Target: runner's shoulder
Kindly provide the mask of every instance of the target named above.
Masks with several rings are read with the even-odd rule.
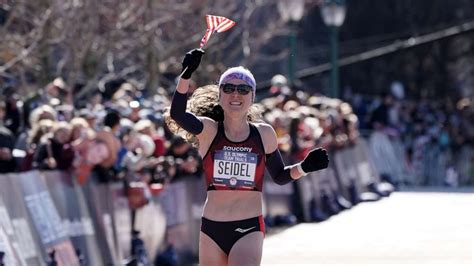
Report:
[[[264,123],[255,123],[254,125],[256,126],[260,134],[262,143],[264,147],[266,155],[276,150],[278,146],[278,142],[276,133],[274,129],[270,124]]]
[[[274,129],[270,124],[263,122],[259,122],[257,123],[253,123],[258,130],[262,137],[262,138],[276,136],[275,130]]]

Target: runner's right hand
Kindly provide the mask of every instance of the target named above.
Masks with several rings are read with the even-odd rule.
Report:
[[[198,68],[201,61],[202,55],[205,54],[205,51],[201,49],[194,49],[186,53],[186,54],[182,62],[182,73],[181,78],[185,79],[189,79],[194,71]]]

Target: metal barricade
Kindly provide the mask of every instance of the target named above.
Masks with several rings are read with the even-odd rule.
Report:
[[[164,190],[156,199],[163,209],[164,214],[166,218],[166,241],[168,245],[171,244],[178,255],[180,264],[186,264],[191,262],[189,261],[198,257],[198,246],[203,204],[206,198],[206,188],[205,183],[202,178],[194,176],[184,176],[178,181],[165,186]],[[162,248],[167,248],[165,244]]]
[[[131,221],[129,220],[124,222],[123,226],[128,226],[128,230],[124,230],[124,237],[128,237],[128,241],[124,241],[123,245],[120,245],[117,238],[118,235],[116,213],[114,210],[114,204],[115,196],[122,194],[122,199],[126,199],[123,194],[123,185],[121,186],[122,192],[114,191],[120,189],[119,185],[111,185],[107,183],[98,183],[93,173],[82,188],[87,201],[87,205],[91,213],[91,217],[93,221],[96,234],[97,234],[101,253],[104,257],[104,264],[112,264],[120,262],[130,254],[130,248]],[[127,249],[123,246],[128,246],[128,250],[125,250],[126,255],[122,250]]]
[[[305,222],[319,221],[327,218],[326,215],[330,215],[332,213],[324,213],[324,204],[322,201],[324,197],[336,198],[339,194],[339,186],[336,174],[332,164],[328,168],[310,173],[306,176],[298,181],[300,186],[300,195]]]
[[[357,181],[357,172],[354,164],[353,164],[350,152],[348,149],[342,149],[331,152],[330,157],[331,161],[333,161],[333,166],[336,174],[336,178],[338,182],[339,192],[342,195],[353,203],[357,203],[357,193],[355,190],[357,186],[356,179]]]
[[[4,260],[11,264],[28,265],[39,265],[48,260],[48,252],[55,250],[58,265],[73,265],[78,263],[76,249],[80,249],[88,265],[105,265],[120,264],[131,255],[132,228],[139,231],[150,260],[166,248],[166,244],[173,244],[181,263],[189,262],[197,257],[202,208],[206,198],[205,182],[200,177],[190,176],[168,185],[145,206],[135,210],[133,224],[125,184],[121,182],[101,183],[92,175],[83,186],[79,186],[66,172],[50,171],[44,172],[32,171],[23,173],[0,175],[0,252],[6,253]],[[329,152],[330,164],[328,168],[311,173],[294,183],[282,186],[275,184],[266,171],[264,182],[264,217],[288,216],[293,214],[300,215],[303,222],[318,221],[318,211],[326,211],[327,198],[342,196],[352,201],[354,197],[367,191],[370,185],[381,182],[381,174],[391,175],[396,181],[412,184],[443,185],[450,168],[459,175],[459,185],[468,185],[474,183],[474,148],[467,146],[453,154],[434,145],[420,141],[421,153],[415,155],[413,165],[416,172],[410,170],[406,161],[404,147],[398,139],[390,139],[381,132],[373,132],[369,140],[359,139],[354,146]]]
[[[11,219],[9,212],[3,202],[2,197],[0,197],[0,252],[2,252],[4,265],[18,265],[39,264],[44,261],[41,257],[41,255],[36,246],[29,226],[25,218],[19,218]],[[0,178],[4,178],[1,175]],[[31,247],[31,250],[27,249]]]
[[[395,183],[400,183],[404,179],[403,172],[402,164],[399,162],[405,160],[405,155],[398,155],[401,157],[397,157],[397,153],[394,148],[390,140],[386,134],[381,131],[374,131],[371,135],[369,139],[370,152],[371,152],[373,158],[377,158],[374,161],[377,169],[380,174],[384,174],[390,176]]]
[[[19,174],[12,174],[0,177],[3,184],[0,187],[3,203],[7,210],[11,219],[13,228],[19,227],[23,231],[18,233],[18,247],[27,264],[43,264],[47,259],[50,252],[55,252],[55,259],[59,265],[78,265],[78,259],[74,248],[65,227],[61,220],[60,216],[46,185],[41,178],[38,171],[32,171]]]
[[[284,216],[293,213],[292,198],[294,194],[294,189],[292,185],[293,184],[289,184],[281,186],[273,182],[273,181],[266,170],[264,180],[264,192],[263,196],[264,202],[264,216],[269,217]]]
[[[16,174],[7,174],[5,175],[0,175],[0,223],[11,245],[17,251],[13,251],[19,255],[19,260],[24,262],[28,265],[37,265],[45,262],[46,256],[45,252],[39,248],[41,244],[39,237],[36,233],[34,226],[24,203],[21,191],[16,181]]]
[[[52,171],[46,172],[38,172],[40,179],[45,183],[60,217],[62,223],[75,249],[79,251],[83,256],[87,258],[87,264],[94,265],[102,264],[104,260],[100,251],[92,219],[83,194],[79,187],[75,184],[75,180],[69,176],[67,172]]]
[[[364,138],[358,138],[355,144],[351,149],[352,153],[352,158],[354,159],[357,171],[358,181],[359,179],[360,188],[359,186],[361,192],[366,191],[368,186],[372,184],[378,183],[381,181],[379,172],[377,170],[373,159],[370,155],[369,146],[367,142]]]
[[[470,186],[474,185],[474,148],[471,146],[463,146],[456,156],[455,162],[453,165],[457,171],[458,177],[458,182],[460,186]]]
[[[103,265],[111,265],[122,264],[131,257],[131,250],[132,234],[135,229],[140,232],[139,237],[143,242],[150,260],[154,258],[158,252],[164,238],[165,224],[165,216],[160,203],[155,199],[151,200],[147,205],[138,209],[134,210],[135,214],[134,224],[132,224],[132,210],[129,205],[125,183],[121,182],[103,183],[99,183],[93,174],[81,189],[84,194],[94,227],[97,238],[98,245],[103,258]]]

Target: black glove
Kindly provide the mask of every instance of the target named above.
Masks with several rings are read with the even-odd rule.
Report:
[[[182,62],[182,71],[181,78],[185,79],[189,79],[194,71],[198,68],[199,64],[200,64],[202,55],[205,54],[205,51],[201,49],[194,49],[186,53],[186,54]]]
[[[301,167],[304,172],[307,173],[327,168],[328,166],[329,161],[327,151],[321,148],[312,149],[309,153],[301,163]]]

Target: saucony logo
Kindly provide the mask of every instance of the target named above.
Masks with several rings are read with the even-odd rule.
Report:
[[[248,147],[236,147],[228,146],[224,146],[223,149],[225,151],[235,151],[240,152],[238,151],[243,152],[251,152],[252,150],[252,148]]]
[[[256,226],[253,227],[245,229],[239,228],[235,229],[235,231],[240,233],[244,233],[255,228]]]

